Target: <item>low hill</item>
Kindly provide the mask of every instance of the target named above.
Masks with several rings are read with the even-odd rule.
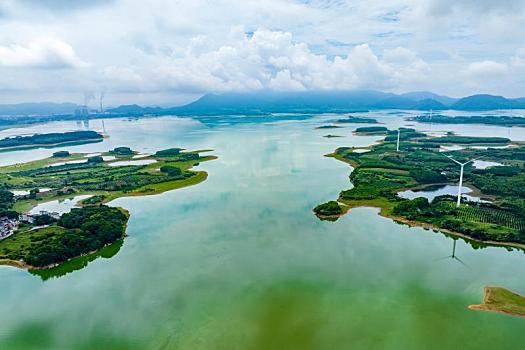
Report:
[[[463,98],[459,100],[451,106],[452,109],[459,110],[465,110],[470,111],[483,110],[510,109],[525,108],[525,103],[522,103],[520,99],[511,100],[501,96],[497,96],[485,94],[480,94]]]

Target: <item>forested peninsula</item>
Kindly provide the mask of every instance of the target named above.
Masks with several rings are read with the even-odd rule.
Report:
[[[76,144],[81,144],[97,142],[101,142],[103,139],[103,135],[94,131],[75,131],[71,132],[59,133],[35,134],[30,136],[20,136],[8,137],[0,140],[0,151],[16,150],[43,147],[52,147]]]
[[[525,146],[518,144],[510,144],[510,140],[503,138],[485,137],[467,137],[450,134],[439,137],[432,137],[411,129],[401,129],[399,151],[397,151],[397,139],[398,131],[389,131],[383,141],[368,148],[355,148],[341,147],[329,156],[350,164],[354,169],[349,176],[354,187],[341,192],[337,201],[331,201],[318,206],[313,210],[319,218],[335,220],[352,208],[367,206],[380,208],[382,215],[403,223],[437,229],[477,241],[488,243],[525,247]],[[458,184],[461,167],[454,160],[464,163],[464,184],[474,189],[477,194],[491,200],[473,201],[463,198],[461,204],[457,206],[457,197],[450,195],[438,196],[430,200],[422,196],[414,199],[408,199],[398,196],[401,191],[412,189],[423,189],[428,186],[435,185]],[[463,145],[462,149],[450,152],[442,152],[441,144],[452,145]],[[491,161],[495,166],[476,168],[471,160]],[[506,145],[506,148],[490,148],[496,145]]]
[[[26,163],[0,167],[0,216],[4,236],[0,235],[0,263],[30,269],[50,268],[74,258],[95,252],[124,238],[129,215],[125,209],[106,206],[106,203],[119,197],[151,195],[197,184],[207,179],[207,173],[203,171],[194,171],[190,169],[202,162],[215,159],[215,156],[201,156],[202,151],[194,151],[186,152],[179,148],[161,150],[153,154],[139,154],[128,147],[118,147],[107,152],[99,154],[71,154],[66,151],[55,152],[53,157]],[[90,195],[79,203],[79,207],[61,215],[54,213],[41,212],[37,214],[28,214],[29,210],[36,205],[55,200],[75,197],[81,195]]]

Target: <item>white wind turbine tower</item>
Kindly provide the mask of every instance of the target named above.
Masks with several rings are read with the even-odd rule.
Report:
[[[466,162],[462,163],[454,159],[452,156],[446,155],[446,157],[458,164],[459,164],[461,168],[460,171],[460,179],[458,189],[457,201],[457,205],[455,206],[459,207],[461,203],[461,198],[463,181],[464,167],[466,165],[472,162],[480,158],[478,158],[472,159]]]
[[[398,128],[397,141],[396,152],[399,152],[400,148],[400,128]]]

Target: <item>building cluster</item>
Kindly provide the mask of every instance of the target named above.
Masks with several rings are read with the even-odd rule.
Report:
[[[5,217],[1,217],[3,218],[0,218],[0,240],[10,236],[11,235],[18,229],[19,222],[18,220]]]
[[[39,214],[23,214],[19,215],[18,219],[14,219],[6,217],[0,217],[0,240],[1,240],[10,236],[18,229],[20,222],[26,222],[30,224],[34,224],[36,217],[46,215],[51,217],[57,221],[60,217],[60,213],[54,212],[40,211]]]

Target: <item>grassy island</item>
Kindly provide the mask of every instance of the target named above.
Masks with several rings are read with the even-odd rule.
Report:
[[[348,117],[343,119],[339,119],[335,122],[340,123],[356,123],[373,124],[377,124],[378,122],[376,119],[372,118],[368,118],[352,116],[350,116]]]
[[[489,115],[485,116],[457,116],[453,117],[441,115],[422,115],[410,119],[418,122],[425,123],[448,124],[482,124],[489,125],[512,126],[525,126],[525,117],[507,116],[493,116]]]
[[[94,131],[76,131],[72,132],[58,133],[36,134],[31,136],[18,136],[5,138],[0,140],[0,151],[26,149],[41,147],[51,147],[76,144],[80,144],[96,142],[101,142],[103,139],[103,135]]]
[[[365,135],[380,135],[385,134],[388,132],[388,128],[381,126],[372,126],[368,127],[360,127],[355,130],[354,133],[360,135],[358,134]]]
[[[525,247],[525,146],[515,146],[502,149],[487,149],[471,148],[445,153],[439,151],[439,143],[443,138],[429,137],[412,129],[401,129],[401,151],[396,153],[397,130],[395,135],[389,135],[380,143],[370,147],[368,152],[355,152],[354,148],[343,147],[328,155],[351,165],[354,169],[350,175],[353,188],[341,192],[337,201],[342,208],[341,213],[337,215],[334,203],[316,207],[315,211],[318,217],[343,215],[346,211],[354,207],[368,206],[380,208],[383,216],[394,218],[398,222],[438,229],[475,240],[488,243]],[[446,156],[449,155],[462,162],[475,158],[497,162],[504,165],[477,169],[470,163],[465,166],[464,184],[475,189],[479,195],[490,198],[492,202],[470,202],[464,199],[461,205],[456,207],[456,196],[439,196],[430,201],[426,198],[420,197],[411,200],[399,197],[398,192],[410,189],[421,189],[431,185],[457,184],[459,178],[460,167]],[[486,144],[495,138],[453,137],[464,142],[467,138],[470,145]]]
[[[191,168],[204,161],[215,159],[215,156],[202,156],[197,152],[184,152],[178,148],[159,151],[153,155],[142,155],[137,159],[137,153],[127,147],[120,147],[111,151],[90,157],[86,154],[71,154],[64,152],[57,156],[26,163],[0,167],[0,217],[15,222],[17,226],[12,233],[0,238],[0,263],[31,269],[46,268],[65,262],[73,258],[93,253],[124,238],[128,215],[124,209],[108,207],[104,204],[119,197],[151,195],[196,184],[205,180],[208,174],[203,171],[192,171]],[[79,204],[82,206],[58,217],[53,213],[38,215],[22,215],[38,204],[59,199],[70,198],[79,195],[91,195]],[[27,194],[13,196],[12,190],[25,190]],[[119,154],[117,158],[110,157],[105,161],[106,157]]]
[[[469,309],[473,310],[490,311],[502,313],[515,316],[525,317],[525,297],[501,287],[485,287],[484,292],[483,303],[478,305],[470,305]]]

